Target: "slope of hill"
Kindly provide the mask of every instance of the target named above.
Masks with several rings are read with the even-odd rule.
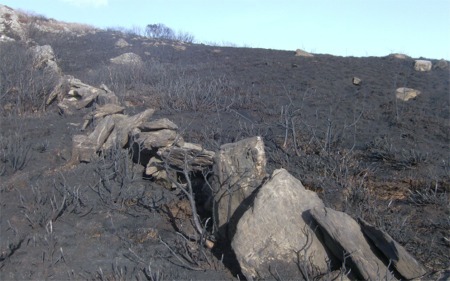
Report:
[[[110,158],[69,168],[65,166],[71,157],[72,136],[79,133],[81,120],[93,108],[83,108],[71,115],[61,114],[56,104],[44,105],[61,74],[71,75],[90,85],[97,86],[104,84],[116,94],[130,115],[148,108],[156,109],[155,117],[167,117],[179,126],[184,139],[216,152],[223,144],[258,135],[264,139],[270,172],[282,166],[303,182],[308,189],[316,191],[328,206],[363,219],[385,230],[425,265],[429,273],[448,267],[450,243],[449,196],[450,189],[449,120],[450,73],[447,61],[430,60],[435,67],[430,71],[415,71],[415,58],[394,56],[354,58],[315,54],[311,57],[295,56],[295,52],[260,49],[219,47],[142,37],[112,30],[78,29],[55,21],[18,14],[2,5],[0,54],[0,103],[1,107],[0,172],[1,239],[0,274],[2,280],[17,279],[92,280],[233,279],[240,271],[229,248],[219,246],[210,252],[177,233],[189,229],[191,211],[185,205],[187,200],[179,191],[162,188],[158,183],[142,177],[142,167],[130,161],[126,154],[118,156],[124,165],[131,165],[132,176],[117,196],[100,192],[100,182],[112,171]],[[38,66],[30,48],[44,45],[52,46],[58,70],[54,73]],[[397,99],[396,90],[401,87],[417,89],[422,93],[409,101]],[[139,63],[115,63],[110,60],[125,53],[134,53],[142,59]],[[355,76],[363,81],[357,85],[351,82]],[[127,44],[116,44],[122,38]]]

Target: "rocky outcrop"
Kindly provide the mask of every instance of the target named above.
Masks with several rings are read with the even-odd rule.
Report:
[[[18,38],[23,39],[25,38],[25,34],[24,29],[19,19],[19,13],[7,6],[0,4],[0,32],[2,35],[2,41],[15,41],[14,37]]]
[[[267,175],[266,172],[266,160],[263,141],[261,137],[254,137],[229,144],[222,145],[219,152],[216,155],[213,169],[214,173],[213,188],[215,204],[215,222],[219,236],[231,238],[233,235],[235,226],[239,217],[247,207],[243,201],[253,193],[261,184]],[[239,206],[240,214],[236,212]]]
[[[431,71],[432,67],[432,62],[428,60],[416,60],[414,65],[414,69],[417,71],[424,72]]]
[[[7,6],[0,4],[0,41],[16,41],[14,40],[30,41],[30,31],[35,30],[52,33],[61,33],[79,35],[83,35],[89,33],[94,33],[98,30],[91,26],[75,23],[69,23],[53,20],[55,19],[48,19],[42,16],[37,16],[20,11],[17,11]]]
[[[115,64],[124,65],[140,65],[143,63],[142,58],[138,55],[134,53],[128,52],[130,53],[125,53],[121,55],[114,58],[110,59],[111,63]]]
[[[386,266],[373,252],[371,246],[367,241],[362,233],[360,225],[352,218],[348,214],[324,207],[314,207],[310,212],[315,221],[319,224],[324,235],[324,239],[327,246],[341,262],[346,263],[357,270],[360,277],[366,280],[396,280]]]
[[[284,169],[274,170],[269,180],[259,189],[251,207],[247,209],[237,225],[236,232],[232,241],[232,246],[243,273],[249,281],[255,278],[268,278],[272,276],[270,270],[277,269],[283,279],[296,279],[301,273],[298,268],[304,268],[309,273],[315,275],[327,273],[329,256],[326,251],[315,230],[317,225],[311,216],[307,211],[313,208],[324,208],[323,202],[319,198],[315,192],[306,190],[300,181],[295,178]]]
[[[380,251],[385,257],[385,258],[391,262],[395,270],[404,278],[409,280],[420,277],[426,274],[425,268],[413,257],[406,251],[406,249],[396,242],[390,235],[383,231],[371,225],[365,221],[359,218],[359,222],[364,233],[371,241]]]
[[[404,101],[408,101],[415,98],[421,94],[421,92],[417,90],[411,88],[401,87],[396,90],[396,98],[401,100]]]

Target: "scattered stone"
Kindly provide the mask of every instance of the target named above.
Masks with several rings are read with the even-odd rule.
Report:
[[[179,146],[173,146],[160,148],[157,153],[160,157],[166,161],[169,165],[177,167],[181,170],[187,169],[189,171],[203,171],[212,167],[215,154],[213,151],[205,150],[201,146],[189,143],[184,143]]]
[[[124,65],[141,65],[144,63],[143,62],[140,56],[134,53],[128,52],[130,53],[125,53],[117,57],[110,59],[111,62],[115,64]]]
[[[413,89],[411,88],[401,87],[396,90],[396,98],[406,102],[407,101],[411,100],[409,99],[413,99],[422,93],[418,90]]]
[[[230,239],[233,235],[236,224],[240,215],[234,214],[238,207],[242,209],[246,209],[244,200],[252,194],[262,183],[266,176],[266,160],[263,141],[261,137],[253,137],[233,143],[222,145],[219,152],[216,154],[213,168],[214,172],[214,178],[212,181],[212,185],[214,192],[215,208],[215,221],[219,236]]]
[[[237,229],[231,244],[242,271],[248,280],[259,279],[264,279],[272,277],[270,270],[277,269],[283,280],[296,279],[301,274],[299,267],[307,268],[308,272],[314,275],[328,273],[328,253],[314,231],[318,226],[307,211],[313,208],[324,208],[323,202],[315,192],[306,190],[300,181],[283,169],[273,171],[271,178],[259,189],[251,207],[245,206],[244,213],[237,225]]]
[[[83,117],[84,121],[81,131],[85,130],[90,123],[94,120],[102,118],[108,115],[111,115],[119,113],[123,113],[123,112],[125,108],[116,104],[107,104],[103,106],[98,106],[95,111],[89,113],[85,116]]]
[[[357,77],[353,77],[352,81],[353,85],[357,85],[357,86],[361,85],[362,81],[361,79]]]
[[[436,63],[434,64],[433,68],[436,69],[444,69],[448,68],[448,61],[443,59],[440,60]]]
[[[313,57],[314,55],[303,50],[299,49],[297,49],[295,55],[295,56],[308,57]]]
[[[357,222],[347,214],[324,207],[318,207],[312,209],[310,213],[320,226],[323,233],[326,246],[330,249],[337,258],[356,269],[361,278],[365,280],[396,280],[389,271],[385,264],[375,255],[361,230],[361,228]]]
[[[158,130],[145,132],[133,132],[133,138],[135,142],[139,144],[142,149],[146,149],[150,151],[156,149],[173,145],[176,140],[178,136],[177,132],[174,130],[167,129]]]
[[[142,123],[138,128],[143,132],[145,132],[159,130],[165,129],[176,130],[178,129],[178,126],[167,118],[164,118],[153,121]]]
[[[72,156],[71,163],[86,162],[90,162],[103,145],[107,139],[110,135],[114,127],[114,121],[111,116],[107,116],[98,124],[92,133],[87,136],[83,135],[75,135],[73,138],[73,143]]]
[[[371,225],[362,219],[358,219],[364,233],[383,254],[393,265],[397,272],[406,279],[412,279],[420,277],[427,273],[424,267],[413,257],[399,244],[387,233]]]
[[[115,116],[115,127],[113,131],[104,146],[104,149],[108,149],[117,145],[123,148],[129,141],[129,137],[131,133],[134,128],[138,128],[141,124],[145,122],[154,114],[155,110],[153,109],[148,109],[144,111],[133,116],[128,116],[116,114],[111,116]]]
[[[124,48],[126,47],[133,46],[127,42],[127,41],[122,38],[120,38],[115,44],[115,46],[119,48]]]
[[[98,88],[88,85],[70,75],[66,75],[61,77],[58,83],[50,94],[46,102],[46,105],[50,105],[53,101],[58,100],[58,106],[62,113],[69,115],[82,108],[87,107],[98,101],[104,103],[111,103],[118,104],[118,97],[104,85],[102,85]]]
[[[416,60],[415,63],[414,68],[417,72],[418,71],[424,72],[431,71],[432,67],[432,62],[428,60]]]

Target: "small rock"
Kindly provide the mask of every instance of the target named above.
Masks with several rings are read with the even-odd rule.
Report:
[[[353,77],[352,82],[354,85],[359,85],[363,82],[362,81],[361,79],[357,77]]]
[[[396,98],[401,100],[403,101],[407,101],[416,97],[421,94],[421,92],[417,90],[411,88],[401,87],[396,90]]]

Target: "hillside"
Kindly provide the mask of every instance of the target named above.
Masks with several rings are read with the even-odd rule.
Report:
[[[384,57],[339,57],[323,54],[296,56],[294,51],[222,47],[143,37],[114,30],[101,30],[18,13],[1,5],[0,30],[0,104],[1,124],[0,147],[0,251],[0,280],[46,279],[55,280],[173,280],[177,279],[208,280],[235,280],[244,278],[227,242],[210,237],[216,244],[211,250],[190,241],[178,233],[191,229],[192,211],[185,195],[176,187],[170,187],[144,175],[145,168],[126,153],[102,154],[94,161],[72,165],[73,136],[80,134],[85,116],[95,110],[95,106],[78,108],[72,112],[64,111],[58,102],[46,103],[63,75],[70,75],[88,85],[99,88],[104,85],[115,94],[127,115],[135,115],[149,108],[156,109],[152,119],[167,118],[178,126],[178,132],[186,142],[199,144],[208,151],[218,152],[222,145],[261,135],[265,148],[268,174],[283,167],[303,183],[307,190],[316,191],[327,207],[345,212],[354,218],[361,218],[387,232],[425,266],[428,276],[448,268],[450,245],[449,195],[450,189],[450,72],[447,61],[430,58],[414,58],[392,54]],[[406,101],[397,98],[396,91],[400,86],[420,90],[420,95]],[[431,71],[417,71],[414,66],[417,59],[432,61]],[[126,53],[136,54],[135,60],[118,63],[110,60]],[[53,53],[48,56],[37,50],[44,45],[50,45]],[[117,190],[113,197],[113,188],[102,191],[106,177]],[[200,214],[205,223],[210,213]],[[86,128],[93,132],[96,123]],[[362,80],[353,84],[354,76]]]

